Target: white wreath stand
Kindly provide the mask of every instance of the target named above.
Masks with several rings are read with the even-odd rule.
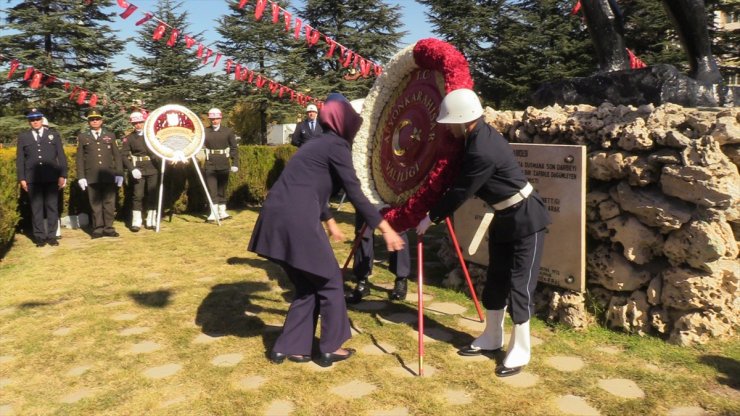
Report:
[[[220,219],[216,208],[208,191],[206,184],[199,167],[194,154],[190,160],[199,178],[208,201],[211,211],[216,219],[217,224],[220,226]],[[156,216],[156,232],[159,232],[161,219],[163,196],[163,186],[166,160],[162,159],[159,191],[157,215]]]

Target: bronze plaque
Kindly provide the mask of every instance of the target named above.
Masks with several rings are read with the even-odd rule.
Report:
[[[581,292],[585,290],[585,242],[586,150],[584,146],[539,144],[524,144],[512,143],[515,154],[524,173],[545,203],[553,221],[547,232],[539,277],[539,281],[571,290]],[[454,215],[455,230],[466,260],[483,265],[488,266],[488,246],[487,223],[494,221],[492,209],[480,199],[472,198],[457,210]]]

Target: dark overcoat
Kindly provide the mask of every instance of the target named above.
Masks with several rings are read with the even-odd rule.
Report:
[[[506,200],[522,189],[528,181],[516,159],[513,149],[500,133],[481,119],[466,140],[461,172],[453,185],[430,211],[429,215],[433,222],[438,222],[449,216],[469,198],[475,195],[489,204],[493,204]],[[551,223],[546,207],[537,193],[533,191],[524,201],[508,209],[495,212],[495,216],[489,228],[489,240],[495,243],[513,241],[540,231]]]
[[[44,128],[38,141],[34,137],[32,130],[23,131],[19,134],[17,144],[16,171],[18,180],[24,180],[28,183],[57,183],[59,177],[67,177],[68,166],[60,134],[55,129]]]
[[[123,176],[123,165],[119,150],[116,144],[116,135],[111,131],[103,127],[99,138],[97,140],[89,129],[83,131],[78,137],[76,161],[77,165],[77,177],[80,179],[86,179],[88,184],[103,183],[115,183],[115,176]]]
[[[323,133],[324,130],[316,118],[314,130],[311,130],[309,120],[305,120],[299,123],[296,127],[291,139],[291,144],[297,147],[300,147],[307,142],[313,138]]]
[[[343,188],[359,213],[371,228],[376,228],[383,218],[362,192],[352,162],[350,143],[330,131],[316,137],[300,148],[287,164],[277,181],[270,190],[253,230],[248,250],[270,259],[284,262],[295,268],[328,278],[342,276],[327,234],[320,222],[332,218],[328,206],[329,199],[333,192]]]

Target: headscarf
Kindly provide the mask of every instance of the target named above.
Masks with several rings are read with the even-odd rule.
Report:
[[[363,121],[363,120],[353,108],[349,102],[343,95],[336,93],[331,93],[327,99],[319,114],[318,118],[320,125],[324,128],[332,131],[349,142],[352,143]]]

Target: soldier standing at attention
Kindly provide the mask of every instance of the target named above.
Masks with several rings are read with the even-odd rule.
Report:
[[[67,169],[67,163],[63,148],[60,134],[56,131],[43,126],[43,114],[36,109],[32,109],[27,115],[31,129],[20,133],[17,142],[16,173],[21,188],[28,193],[31,205],[33,234],[33,240],[37,247],[42,247],[47,244],[54,246],[59,245],[57,237],[58,223],[58,202],[59,191],[66,185]]]
[[[132,208],[131,231],[138,232],[142,225],[142,211],[145,206],[147,213],[145,227],[153,230],[156,221],[158,173],[155,163],[156,159],[155,155],[150,151],[145,142],[143,129],[145,118],[143,114],[139,111],[130,113],[130,121],[135,130],[122,139],[122,162],[131,175],[132,197],[133,197]]]
[[[210,214],[206,221],[215,221],[217,214],[219,219],[226,219],[230,217],[226,210],[226,190],[230,173],[238,171],[238,152],[236,138],[234,132],[229,128],[221,125],[222,117],[221,109],[213,108],[208,111],[208,117],[211,122],[211,126],[205,129],[205,152],[206,156],[205,167],[205,179],[208,191],[216,208]]]
[[[112,237],[119,237],[113,225],[115,214],[115,202],[117,187],[121,187],[123,183],[123,169],[121,157],[116,142],[116,134],[102,126],[103,122],[102,115],[96,110],[91,110],[87,117],[89,128],[82,131],[78,137],[76,161],[78,182],[81,189],[87,191],[92,213],[91,217],[93,230],[90,236],[94,239],[105,236]]]

